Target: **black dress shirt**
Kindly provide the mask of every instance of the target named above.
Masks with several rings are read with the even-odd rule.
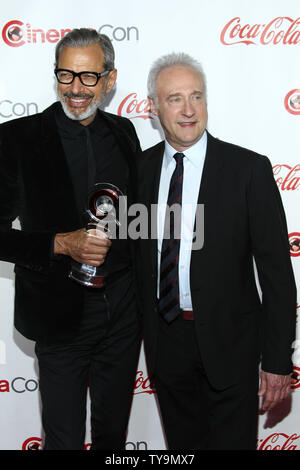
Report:
[[[77,121],[68,118],[60,106],[56,115],[56,119],[58,130],[69,166],[78,211],[81,222],[81,226],[85,226],[86,222],[86,212],[88,204],[88,195],[95,183],[110,183],[118,187],[125,196],[127,192],[129,173],[128,165],[125,158],[114,135],[108,127],[104,119],[99,112],[89,126],[83,126]],[[105,266],[106,272],[110,275],[130,267],[130,252],[127,239],[113,239],[112,244],[106,257]]]

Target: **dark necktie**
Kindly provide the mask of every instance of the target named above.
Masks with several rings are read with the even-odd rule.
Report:
[[[180,313],[179,284],[178,265],[179,259],[180,237],[181,215],[182,194],[183,172],[183,160],[184,154],[177,153],[173,156],[176,161],[176,167],[171,178],[168,197],[166,212],[164,231],[164,237],[162,245],[160,269],[160,293],[158,306],[159,312],[165,320],[169,323],[175,319]],[[175,203],[177,206],[175,211],[170,210]],[[165,237],[169,230],[169,237]]]
[[[93,187],[95,183],[95,179],[96,167],[94,154],[93,149],[91,133],[90,129],[86,125],[84,128],[86,132],[87,142],[87,185],[88,193],[90,193],[93,189]]]

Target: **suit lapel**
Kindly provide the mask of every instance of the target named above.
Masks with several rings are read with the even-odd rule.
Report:
[[[129,194],[127,195],[128,199],[128,204],[135,202],[136,196],[137,179],[136,166],[136,162],[135,155],[139,149],[137,146],[137,142],[132,140],[129,134],[120,124],[117,119],[108,113],[101,111],[100,112],[105,120],[120,146],[124,157],[126,160],[129,170]]]
[[[131,161],[132,153],[137,151],[136,146],[136,141],[132,139],[129,134],[121,124],[122,121],[117,120],[115,116],[101,110],[99,110],[101,116],[105,119],[111,130],[120,144],[127,158]]]
[[[154,234],[151,234],[151,256],[153,272],[157,275],[157,262],[158,258],[157,253],[157,240],[158,236],[157,231],[157,212],[158,198],[161,170],[164,152],[165,145],[163,144],[159,149],[156,156],[155,163],[155,169],[153,182],[152,184],[153,202],[155,210],[152,210],[150,215],[155,221],[155,227]]]
[[[218,143],[217,139],[213,138],[208,132],[208,136],[207,147],[203,170],[199,194],[198,203],[207,204],[210,206],[217,202],[218,189],[220,185],[221,172],[222,168],[222,160],[219,154]]]
[[[159,188],[161,170],[165,146],[164,141],[156,145],[147,155],[147,164],[143,166],[144,172],[142,180],[139,182],[142,187],[142,193],[143,195],[142,200],[148,209],[148,226],[150,233],[149,232],[150,242],[150,252],[152,268],[154,274],[157,274],[157,208]]]
[[[80,223],[76,205],[74,201],[76,200],[68,165],[57,129],[55,118],[55,110],[58,108],[56,103],[43,112],[41,116],[41,133],[40,140],[43,169],[43,180],[42,185],[49,189],[45,193],[49,196],[45,201],[45,214],[52,226],[63,227],[67,230],[72,230],[79,227]]]
[[[214,252],[209,249],[212,245],[217,234],[218,227],[216,226],[216,222],[219,204],[220,191],[222,183],[222,166],[223,162],[219,150],[218,140],[214,138],[208,133],[208,138],[206,155],[204,165],[201,182],[198,200],[198,204],[204,204],[204,244],[202,249],[192,251],[191,264],[191,284],[193,288],[195,278],[197,278],[197,285],[199,285],[199,269],[207,269],[207,268],[212,260],[208,258]],[[195,232],[197,227],[194,228]]]

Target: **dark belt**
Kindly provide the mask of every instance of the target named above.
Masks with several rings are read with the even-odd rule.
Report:
[[[181,313],[184,320],[194,320],[194,315],[193,311],[181,310]]]

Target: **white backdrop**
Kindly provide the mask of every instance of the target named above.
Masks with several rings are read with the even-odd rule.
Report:
[[[182,51],[190,54],[201,62],[206,72],[208,84],[209,131],[215,136],[265,154],[270,158],[286,211],[290,240],[300,239],[300,215],[299,208],[300,174],[299,151],[300,145],[300,5],[298,0],[153,0],[146,2],[135,0],[116,0],[109,2],[90,0],[84,4],[78,0],[26,0],[3,0],[1,4],[0,29],[0,122],[42,111],[56,99],[53,69],[55,44],[67,29],[78,27],[92,27],[112,38],[116,53],[117,85],[105,110],[130,118],[135,126],[143,149],[161,140],[161,131],[148,110],[146,82],[150,65],[160,55],[175,51]],[[37,366],[34,355],[34,343],[23,338],[13,327],[14,278],[12,265],[0,262],[0,450],[39,448],[43,435],[41,425]],[[166,449],[153,389],[149,380],[142,349],[137,375],[129,426],[127,449]],[[259,417],[258,449],[300,450],[300,348],[294,355],[295,376],[291,403],[285,403],[273,412]],[[300,252],[295,248],[291,255],[298,287],[300,276]],[[89,418],[87,422],[86,447],[90,444]]]

